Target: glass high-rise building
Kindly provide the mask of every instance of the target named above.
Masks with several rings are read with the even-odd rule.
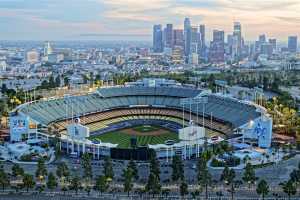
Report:
[[[168,24],[166,25],[165,38],[165,47],[170,48],[174,47],[173,46],[173,24]]]
[[[163,32],[162,27],[159,23],[158,25],[154,25],[153,28],[153,50],[154,52],[159,53],[163,52]]]
[[[232,57],[235,61],[239,61],[241,59],[242,49],[242,33],[241,26],[240,22],[235,22],[234,25],[233,37],[232,46]]]
[[[205,24],[204,26],[203,24],[199,26],[200,37],[201,41],[200,51],[200,55],[203,57],[205,53],[206,46],[205,39]]]
[[[173,36],[173,42],[174,42],[173,46],[179,46],[183,48],[184,46],[184,37],[183,30],[181,29],[175,29],[173,34],[174,38]]]
[[[217,63],[224,62],[225,58],[224,57],[225,50],[224,45],[224,31],[214,30],[213,33],[213,40],[210,44],[209,54],[209,58],[210,62],[215,63]]]
[[[297,53],[297,45],[298,47],[297,42],[297,36],[289,36],[288,39],[288,48],[289,52],[295,53],[296,51]]]
[[[190,54],[191,42],[191,23],[189,18],[185,18],[184,23],[184,48],[185,56],[188,56]]]

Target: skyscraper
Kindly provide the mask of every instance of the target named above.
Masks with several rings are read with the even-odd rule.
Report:
[[[173,24],[167,24],[166,26],[166,30],[165,35],[166,33],[165,38],[165,47],[170,48],[174,47],[173,46]]]
[[[297,36],[289,36],[288,39],[288,48],[289,52],[295,53],[296,51],[297,53]]]
[[[174,41],[173,46],[179,46],[183,48],[184,46],[184,37],[183,30],[181,29],[175,29],[173,35],[174,36],[173,41],[173,43]]]
[[[200,38],[200,36],[198,32],[198,27],[191,27],[191,38],[190,49],[190,53],[198,53],[198,49]]]
[[[49,41],[46,41],[44,44],[44,56],[47,56],[53,53],[53,50]]]
[[[163,34],[162,27],[159,23],[159,25],[154,25],[153,28],[153,51],[157,53],[159,53],[163,52]]]
[[[275,38],[271,39],[271,37],[269,40],[269,44],[273,45],[272,46],[272,52],[276,51],[277,47],[277,40]]]
[[[234,61],[239,61],[241,58],[242,41],[241,26],[240,22],[235,22],[234,24],[234,28],[232,40],[232,57]]]
[[[264,34],[260,35],[259,36],[259,41],[261,44],[266,42],[266,35]]]
[[[224,54],[225,50],[224,49],[224,31],[214,30],[213,33],[213,40],[210,44],[209,57],[210,62],[215,63],[225,62],[224,61]]]
[[[199,28],[201,42],[200,53],[201,56],[204,57],[206,47],[205,38],[205,25],[200,25]]]
[[[191,38],[191,23],[189,18],[185,18],[184,23],[184,48],[185,56],[188,56],[190,54]]]

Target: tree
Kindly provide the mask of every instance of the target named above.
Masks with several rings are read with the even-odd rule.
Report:
[[[130,167],[128,164],[128,166],[124,171],[123,169],[124,184],[123,183],[124,187],[124,192],[128,192],[127,193],[129,197],[129,194],[133,187],[132,179],[133,177],[133,171]]]
[[[1,87],[1,93],[4,94],[7,92],[7,88],[8,89],[6,84],[4,82]]]
[[[159,194],[161,190],[161,186],[160,181],[157,175],[152,172],[150,172],[150,173],[147,184],[146,183],[146,188],[145,188],[148,192],[153,194],[153,198],[155,194]]]
[[[231,194],[232,200],[233,198],[235,186],[235,181],[234,183],[235,175],[235,171],[233,169],[229,169],[226,165],[221,175],[221,181],[224,181],[226,185],[231,185],[231,189],[229,191]]]
[[[261,198],[264,200],[264,198],[267,194],[268,196],[269,191],[269,187],[266,181],[265,180],[261,180],[258,184],[256,190],[257,194],[258,194],[263,197]]]
[[[177,155],[176,154],[173,158],[171,166],[172,170],[172,180],[174,181],[178,181],[179,179],[182,180],[184,179],[184,169],[183,164],[181,158]]]
[[[39,195],[41,193],[45,190],[45,185],[37,185],[35,189],[37,192],[38,190]]]
[[[66,163],[64,162],[60,162],[62,163],[59,163],[57,167],[56,174],[59,178],[69,177],[70,174],[69,169]]]
[[[45,164],[45,162],[43,158],[41,158],[38,160],[37,169],[35,175],[35,176],[41,180],[42,180],[46,177],[44,176],[47,176],[47,170]]]
[[[75,191],[77,195],[78,193],[78,191],[81,187],[81,181],[79,177],[77,176],[76,176],[72,178],[71,182],[69,188],[70,186],[70,189]]]
[[[49,78],[49,88],[55,88],[56,84],[55,85],[54,77],[51,75]]]
[[[58,185],[57,180],[55,176],[51,171],[48,176],[47,187],[51,190],[55,189],[57,186]]]
[[[7,174],[4,170],[2,166],[0,169],[0,185],[1,185],[3,190],[6,188],[4,187],[8,187],[10,183],[9,178]]]
[[[207,163],[206,159],[202,156],[200,158],[197,166],[198,170],[198,182],[200,186],[205,188],[205,196],[207,200],[208,198],[208,186],[212,185],[211,184],[212,175],[209,172],[207,168]]]
[[[160,180],[160,164],[156,157],[155,152],[154,152],[150,159],[150,173],[152,173],[157,176],[157,179]]]
[[[108,178],[113,179],[114,175],[112,163],[110,158],[109,157],[105,157],[104,162],[104,169],[103,173],[107,179]]]
[[[289,199],[290,199],[291,196],[296,194],[297,191],[296,184],[291,180],[288,181],[281,184],[282,186],[283,192],[287,194]]]
[[[35,185],[34,179],[32,175],[28,174],[24,174],[23,177],[23,185],[26,189],[28,193],[29,189],[33,188]]]
[[[255,175],[255,171],[253,166],[249,163],[248,162],[245,168],[244,174],[243,175],[242,180],[249,185],[249,189],[252,183],[253,185],[257,179],[257,177]]]
[[[107,179],[104,175],[99,176],[96,180],[95,189],[96,190],[101,192],[99,193],[102,193],[108,190],[109,186]]]
[[[135,179],[136,180],[140,179],[139,178],[138,171],[135,161],[131,159],[132,160],[130,160],[128,165],[130,166],[128,167],[132,169],[133,176]]]
[[[61,80],[59,74],[57,77],[56,75],[55,81],[55,85],[56,87],[60,87],[61,83]]]
[[[91,190],[92,189],[90,185],[86,184],[88,185],[85,185],[84,189],[87,193],[89,197]]]
[[[24,169],[17,164],[14,164],[12,167],[12,175],[15,177],[19,176],[23,176],[24,172]]]
[[[64,80],[64,86],[69,86],[70,82],[70,80],[66,75],[63,80]]]
[[[92,170],[91,159],[91,155],[87,153],[84,153],[82,156],[81,162],[84,172],[84,177],[88,178],[92,178]]]
[[[180,195],[183,197],[188,194],[188,186],[186,182],[182,180],[180,186]]]
[[[297,186],[300,182],[300,170],[294,169],[290,174],[290,180],[293,181]]]

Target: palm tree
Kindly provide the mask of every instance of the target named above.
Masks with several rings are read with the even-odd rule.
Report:
[[[296,184],[291,180],[288,181],[283,183],[281,183],[283,191],[283,192],[287,194],[289,199],[290,199],[291,196],[296,194],[297,191]]]
[[[29,190],[29,189],[34,187],[35,183],[32,175],[28,174],[24,174],[23,179],[23,185],[26,189],[27,193]]]
[[[55,189],[58,185],[57,180],[55,176],[51,171],[48,176],[47,187],[51,190]]]
[[[253,185],[257,179],[257,176],[256,178],[254,167],[249,163],[247,163],[242,179],[246,184],[247,182],[249,189],[252,183]]]
[[[79,177],[77,176],[76,176],[72,178],[70,185],[70,189],[75,191],[76,193],[77,195],[78,193],[78,191],[81,187],[81,181]]]
[[[6,189],[4,188],[7,187],[8,187],[10,183],[9,178],[7,174],[4,170],[3,167],[1,167],[0,172],[0,185],[2,186],[2,190]]]
[[[182,179],[180,186],[180,195],[183,197],[188,194],[188,187],[187,183],[183,180]]]
[[[109,186],[107,179],[104,175],[99,176],[96,180],[95,189],[96,190],[101,192],[99,193],[102,193],[108,190]]]
[[[257,194],[261,195],[263,200],[264,200],[265,196],[269,193],[269,188],[268,184],[265,180],[261,180],[258,184],[256,190]]]

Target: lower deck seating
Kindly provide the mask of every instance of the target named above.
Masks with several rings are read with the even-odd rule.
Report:
[[[147,108],[137,108],[119,109],[102,112],[92,114],[80,117],[81,123],[88,126],[90,129],[90,131],[102,129],[110,125],[111,124],[119,122],[128,120],[151,119],[158,119],[165,120],[174,121],[180,124],[182,124],[183,112],[178,110],[173,109],[157,108],[149,107]],[[184,118],[187,123],[191,120],[196,124],[201,126],[203,125],[208,128],[224,134],[228,135],[232,133],[232,127],[225,123],[220,122],[212,118],[208,117],[202,118],[202,116],[197,116],[193,114],[191,116],[189,112],[184,112]],[[64,120],[54,123],[53,122],[53,126],[61,132],[61,131],[65,130],[67,125],[70,124],[72,120]]]

